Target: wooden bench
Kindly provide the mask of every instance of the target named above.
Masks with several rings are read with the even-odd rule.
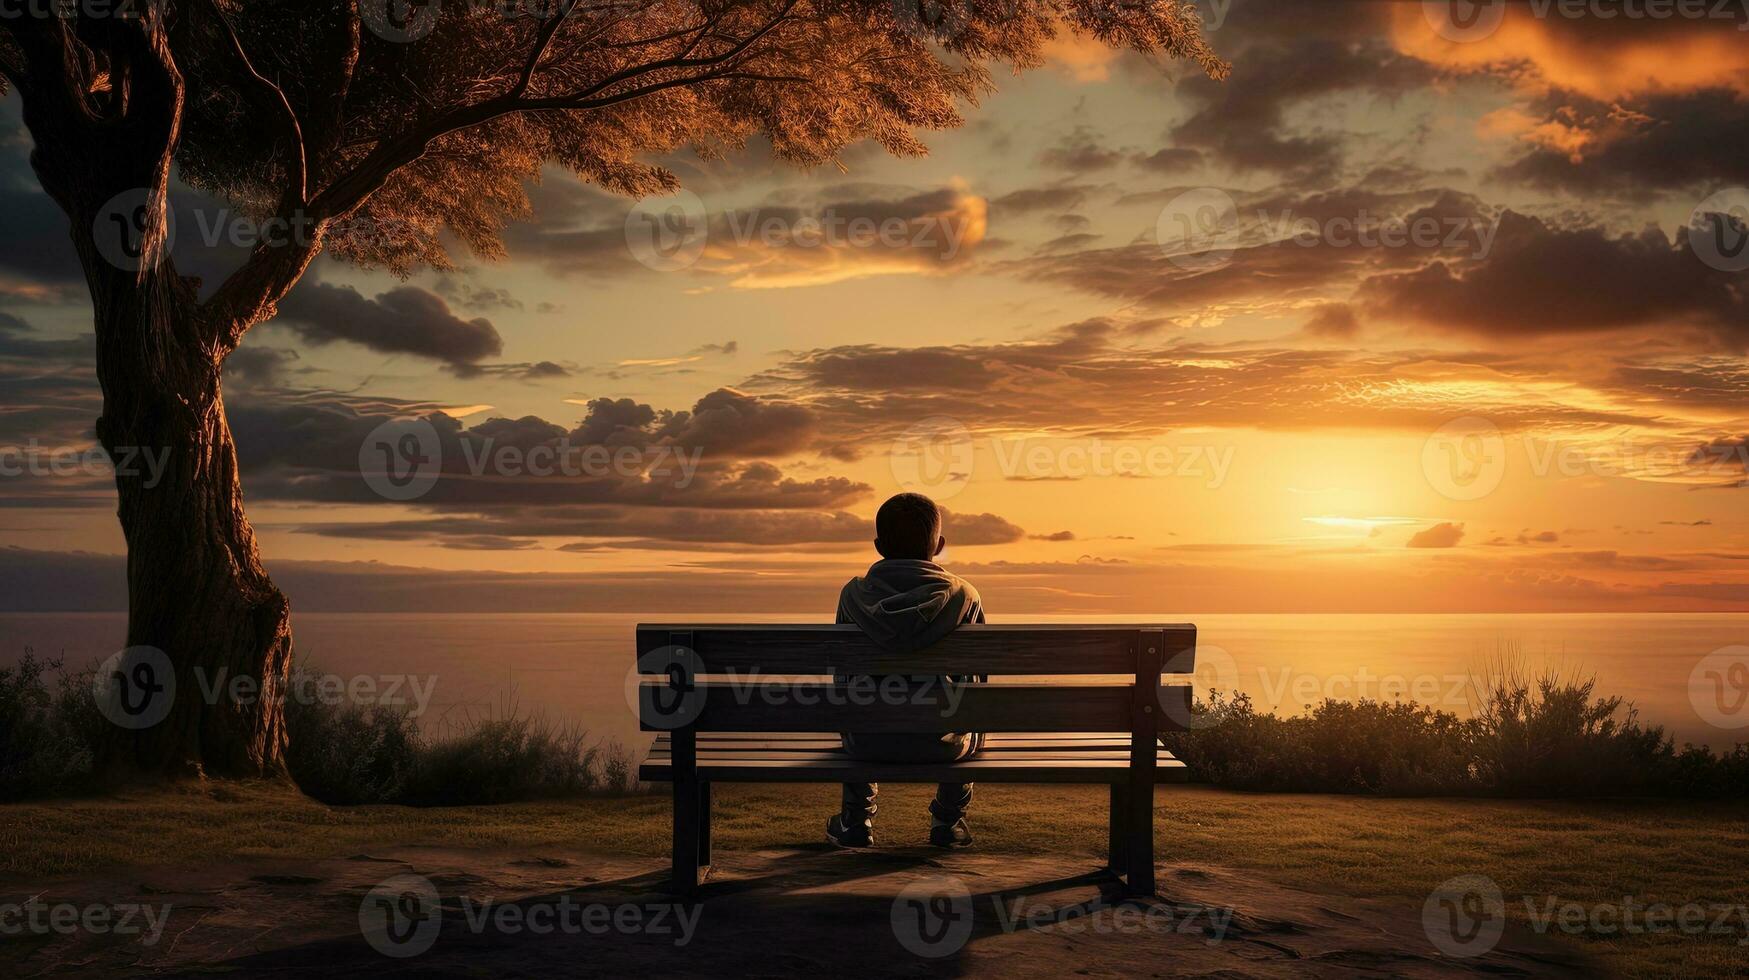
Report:
[[[640,724],[659,733],[639,778],[673,783],[672,887],[681,894],[693,892],[711,860],[710,787],[713,782],[932,782],[1098,783],[1109,784],[1108,862],[1132,894],[1154,894],[1153,800],[1156,783],[1184,781],[1185,766],[1158,746],[1159,732],[1182,730],[1190,717],[1191,689],[1188,683],[1162,685],[1162,677],[1187,682],[1194,668],[1194,625],[965,625],[927,651],[900,657],[877,648],[852,625],[640,625],[637,630]],[[988,732],[985,750],[967,761],[945,764],[871,763],[851,759],[840,749],[839,732]],[[933,676],[1053,676],[1056,683],[945,683]],[[1123,682],[1085,680],[1092,675],[1122,676]]]

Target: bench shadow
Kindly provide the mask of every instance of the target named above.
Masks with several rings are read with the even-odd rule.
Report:
[[[862,976],[958,976],[966,972],[964,959],[970,947],[1005,931],[997,906],[1064,889],[1097,887],[1099,896],[1080,903],[1084,912],[1117,900],[1122,883],[1108,871],[1097,870],[1023,886],[967,892],[945,918],[912,928],[899,918],[929,908],[895,910],[899,885],[869,883],[898,872],[910,879],[940,881],[928,871],[952,874],[936,852],[918,848],[855,853],[799,851],[762,863],[754,873],[715,872],[689,901],[670,895],[666,869],[485,905],[482,897],[454,893],[442,875],[433,875],[441,897],[441,926],[429,948],[405,957],[388,956],[372,947],[360,933],[230,958],[171,976],[236,972],[243,975],[344,977],[385,974],[448,977],[569,975],[690,977],[826,973]],[[598,922],[574,929],[497,926],[504,917],[532,923],[531,910],[566,906],[640,909],[644,927],[628,929]],[[957,923],[960,912],[969,913],[970,927]]]

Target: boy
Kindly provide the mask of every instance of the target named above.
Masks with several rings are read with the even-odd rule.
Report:
[[[933,501],[918,493],[901,493],[886,501],[877,512],[875,548],[881,557],[864,576],[851,579],[841,591],[836,622],[857,625],[876,644],[895,653],[922,651],[965,623],[984,623],[980,594],[969,584],[932,561],[945,549],[941,513]],[[945,762],[966,759],[982,748],[982,734],[842,734],[844,748],[851,757],[868,761],[899,762]],[[827,837],[840,847],[870,847],[878,783],[845,783],[842,790],[841,812],[828,822]],[[964,847],[973,840],[964,817],[973,795],[973,783],[942,783],[931,806],[930,844],[941,847]]]

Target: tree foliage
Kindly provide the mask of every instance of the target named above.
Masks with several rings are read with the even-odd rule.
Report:
[[[763,136],[776,158],[804,167],[833,163],[847,144],[868,137],[901,157],[925,152],[916,132],[958,126],[961,107],[991,92],[994,65],[1036,68],[1050,39],[1070,35],[1157,56],[1189,59],[1214,76],[1226,70],[1203,39],[1194,6],[1174,0],[510,0],[179,0],[137,2],[160,11],[169,51],[187,89],[175,161],[182,179],[262,216],[296,216],[324,226],[327,249],[339,257],[405,274],[420,266],[447,267],[443,231],[484,257],[500,255],[500,229],[529,209],[523,188],[549,161],[613,193],[641,196],[677,188],[677,177],[650,159],[684,148],[712,158]],[[88,47],[89,76],[77,82],[93,96],[105,85],[106,51]],[[7,76],[28,79],[42,67],[0,50]],[[72,44],[94,35],[75,22]]]

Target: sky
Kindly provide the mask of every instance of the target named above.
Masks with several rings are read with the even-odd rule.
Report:
[[[757,142],[725,159],[665,158],[685,192],[635,203],[549,171],[495,261],[454,245],[455,270],[396,276],[324,258],[230,360],[224,390],[262,553],[297,609],[826,610],[842,580],[872,561],[872,516],[883,498],[905,489],[932,494],[948,512],[945,564],[976,582],[994,613],[1749,611],[1749,369],[1749,252],[1749,12],[1734,3],[1681,4],[1654,20],[1638,4],[1515,5],[1454,21],[1440,2],[1202,0],[1198,8],[1230,78],[1063,39],[1042,70],[1009,77],[953,131],[923,134],[929,156],[895,160],[870,143],[850,147],[838,167],[792,170]],[[35,185],[15,95],[0,103],[0,568],[7,609],[116,608],[122,593],[113,481],[90,448],[101,397],[94,379],[90,308],[61,216]],[[223,269],[239,221],[224,204],[183,188],[175,196],[178,268]]]

